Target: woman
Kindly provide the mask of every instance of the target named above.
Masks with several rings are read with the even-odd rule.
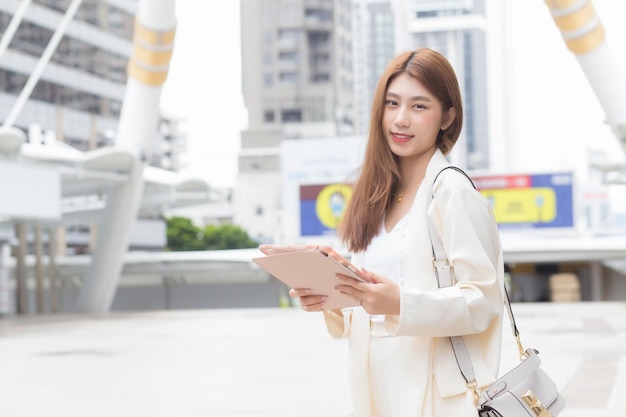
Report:
[[[429,48],[400,54],[390,64],[379,81],[373,101],[368,143],[363,164],[339,230],[340,236],[353,255],[353,262],[363,270],[370,282],[362,283],[341,274],[342,285],[336,288],[360,301],[361,307],[339,310],[324,310],[324,294],[311,294],[305,289],[291,289],[290,296],[298,298],[305,311],[322,311],[332,337],[349,337],[351,385],[356,417],[446,417],[477,416],[473,393],[466,384],[459,370],[450,342],[449,336],[463,336],[472,361],[478,387],[483,388],[496,380],[500,356],[503,299],[503,262],[497,226],[490,206],[464,175],[450,169],[439,172],[449,164],[445,158],[459,137],[463,118],[461,95],[454,70],[443,56]],[[454,271],[455,283],[451,287],[439,288],[433,268],[428,222],[432,223],[442,239],[448,260]]]

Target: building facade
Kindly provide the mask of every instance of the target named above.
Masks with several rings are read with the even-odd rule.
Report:
[[[119,116],[122,108],[127,78],[127,64],[133,49],[133,38],[137,0],[83,0],[22,109],[12,124],[26,133],[28,143],[44,146],[54,146],[57,141],[81,151],[90,151],[101,147],[114,145]],[[69,7],[72,0],[33,0],[26,8],[19,24],[0,60],[0,121],[10,118],[13,108]],[[180,129],[183,121],[162,115],[158,131],[159,136],[150,158],[151,165],[176,172],[185,166],[182,155],[186,152],[185,132]],[[61,233],[62,245],[70,253],[85,253],[90,251],[94,230],[91,224],[72,223]],[[151,231],[163,232],[163,221],[153,213],[141,215],[137,225],[147,233],[139,233],[130,247],[145,249],[163,249],[163,239],[143,239],[143,235],[154,235]],[[21,5],[21,0],[0,1],[0,35],[5,35]]]
[[[396,27],[394,23],[396,12],[394,4],[391,0],[361,0],[355,3],[354,22],[353,26],[354,30],[354,72],[356,96],[357,122],[357,133],[362,134],[368,130],[372,96],[379,78],[388,64],[397,53]]]
[[[234,194],[234,221],[246,229],[252,237],[261,241],[274,241],[280,232],[281,212],[280,146],[283,140],[341,137],[352,134],[365,136],[368,128],[372,96],[378,79],[389,62],[396,54],[405,50],[427,47],[437,50],[449,59],[457,72],[465,103],[464,128],[458,145],[451,155],[453,163],[471,170],[489,169],[490,165],[489,95],[487,89],[487,21],[485,0],[456,0],[447,2],[414,0],[241,0],[243,94],[249,117],[248,127],[242,134],[238,176]]]
[[[489,152],[490,138],[488,114],[487,63],[487,21],[485,0],[455,0],[443,2],[428,0],[396,0],[398,10],[402,11],[397,21],[398,25],[406,27],[402,35],[397,38],[399,49],[414,49],[422,47],[432,48],[446,56],[455,69],[458,77],[464,102],[464,126],[461,137],[451,156],[454,163],[471,170],[490,169]]]
[[[31,125],[39,125],[43,131],[52,131],[57,139],[82,150],[86,150],[110,144],[113,138],[121,108],[126,80],[126,67],[132,48],[132,38],[136,1],[116,2],[85,0],[78,9],[74,18],[29,98],[23,110],[16,119],[15,126],[28,131]],[[0,118],[5,119],[62,19],[63,15],[70,4],[70,0],[33,0],[26,10],[23,19],[0,62]],[[0,29],[4,34],[20,2],[11,0],[0,3]]]
[[[281,214],[281,173],[280,149],[282,140],[296,140],[306,138],[324,138],[350,135],[356,131],[356,115],[353,58],[353,2],[349,0],[241,0],[242,70],[243,94],[249,117],[248,128],[242,133],[238,176],[234,194],[234,222],[246,229],[252,238],[263,242],[274,240]]]

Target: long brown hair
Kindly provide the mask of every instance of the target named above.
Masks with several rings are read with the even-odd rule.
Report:
[[[455,116],[451,125],[445,130],[440,130],[435,145],[445,154],[449,153],[460,135],[463,120],[462,99],[457,79],[454,70],[446,58],[434,50],[423,48],[415,51],[408,51],[397,56],[388,66],[379,80],[373,97],[368,139],[364,161],[358,178],[353,188],[353,194],[338,230],[339,235],[349,250],[355,252],[365,250],[373,238],[379,232],[384,215],[400,185],[400,175],[396,157],[391,151],[386,140],[382,125],[386,94],[389,84],[399,75],[405,73],[416,79],[440,101],[444,112],[454,106]]]

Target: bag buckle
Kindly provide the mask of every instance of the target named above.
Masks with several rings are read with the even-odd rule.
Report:
[[[536,417],[554,417],[552,413],[547,409],[543,405],[536,397],[532,391],[528,390],[522,397],[524,401],[530,408]]]
[[[440,268],[444,267],[449,266],[448,259],[438,260],[436,258],[432,258],[432,266],[434,271],[439,271]]]
[[[470,382],[466,383],[467,387],[470,388],[473,394],[474,399],[474,403],[475,407],[478,407],[478,404],[480,396],[477,389],[477,385],[475,381],[474,382]]]

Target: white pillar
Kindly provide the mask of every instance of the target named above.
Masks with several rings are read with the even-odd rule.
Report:
[[[6,28],[4,32],[0,41],[0,59],[4,53],[8,47],[13,38],[15,33],[19,26],[27,9],[31,2],[31,0],[22,0],[19,5],[12,18],[9,24]]]
[[[109,311],[111,307],[123,265],[123,259],[128,247],[130,232],[137,216],[144,185],[143,177],[144,169],[151,155],[153,142],[156,138],[160,112],[159,105],[161,90],[167,76],[173,45],[175,24],[175,0],[139,0],[135,23],[134,50],[129,62],[128,71],[129,76],[125,93],[115,145],[134,154],[135,160],[127,182],[113,187],[107,198],[107,204],[100,222],[98,235],[92,261],[86,273],[83,286],[79,295],[77,306],[78,311],[100,313]]]
[[[584,73],[596,95],[605,113],[613,132],[626,152],[626,79],[620,70],[616,60],[606,41],[605,31],[599,17],[596,13],[591,0],[583,0],[575,2],[563,2],[556,0],[546,0],[552,16],[569,50],[574,53]]]

